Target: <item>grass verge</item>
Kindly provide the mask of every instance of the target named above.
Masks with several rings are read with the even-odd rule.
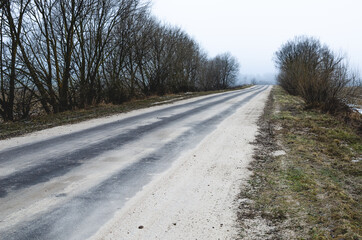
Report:
[[[350,127],[336,118],[330,115],[311,110],[305,110],[305,104],[301,98],[290,96],[279,87],[274,87],[260,122],[260,131],[255,142],[256,147],[255,160],[251,165],[250,170],[254,172],[245,189],[239,196],[239,218],[241,226],[240,239],[361,239],[362,233],[362,210],[361,206],[362,174],[362,140],[356,129]]]
[[[69,124],[77,123],[79,122],[96,118],[108,116],[116,114],[128,112],[134,110],[151,107],[152,106],[170,103],[180,100],[217,93],[234,90],[238,90],[250,87],[250,85],[243,86],[228,90],[186,93],[182,94],[173,94],[162,96],[152,96],[144,99],[136,100],[132,100],[119,105],[106,104],[91,107],[84,109],[72,111],[68,111],[56,114],[44,115],[21,121],[0,123],[0,140],[21,135],[53,127]]]

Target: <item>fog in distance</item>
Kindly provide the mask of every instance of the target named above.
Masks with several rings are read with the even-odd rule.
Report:
[[[276,71],[273,61],[273,54],[279,49],[282,44],[298,35],[306,35],[316,37],[336,52],[346,55],[352,68],[362,73],[362,33],[361,28],[362,16],[360,12],[362,8],[362,0],[347,0],[343,1],[335,0],[272,0],[256,0],[250,1],[238,0],[152,0],[152,13],[163,22],[179,26],[198,41],[207,53],[212,57],[220,53],[229,52],[238,59],[241,66],[240,82],[256,80],[261,81],[272,81]]]

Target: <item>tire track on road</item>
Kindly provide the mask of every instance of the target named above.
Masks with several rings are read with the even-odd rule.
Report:
[[[13,173],[7,176],[0,178],[0,198],[6,197],[10,192],[20,190],[37,184],[46,182],[56,177],[62,176],[74,168],[78,167],[88,160],[96,157],[108,151],[121,147],[126,144],[141,138],[143,136],[159,128],[163,127],[176,121],[193,115],[202,111],[205,111],[218,104],[221,104],[236,97],[258,90],[260,88],[256,88],[242,91],[223,98],[219,100],[208,102],[204,105],[193,108],[184,112],[163,118],[159,121],[133,129],[119,135],[114,136],[86,147],[71,151],[55,157],[51,156],[39,163],[22,170]],[[166,109],[155,111],[158,112],[154,114],[148,113],[140,115],[144,117],[155,116],[161,112],[168,111],[170,109],[181,108],[181,106],[174,106]],[[26,154],[33,151],[32,145],[23,147],[27,151],[20,151],[14,156],[19,156],[19,154]],[[119,121],[116,126],[112,123],[106,125],[107,128],[111,126],[115,127],[120,124],[131,121],[135,117],[133,117]],[[56,149],[57,145],[53,141],[52,144],[44,144],[44,147],[52,147]],[[66,141],[69,136],[64,137],[66,138],[56,137],[57,141]],[[34,143],[34,148],[37,149],[39,144],[44,142]],[[203,99],[195,101],[197,103],[204,102]],[[196,103],[194,101],[190,103],[186,103],[186,105],[191,105]],[[89,131],[85,130],[80,134],[85,134]],[[101,129],[101,126],[95,128],[97,131]],[[70,137],[75,137],[75,134],[70,134]],[[15,149],[8,151],[10,153]]]

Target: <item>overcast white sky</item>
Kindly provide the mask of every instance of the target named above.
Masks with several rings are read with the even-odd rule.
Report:
[[[241,73],[251,75],[262,75],[276,72],[272,59],[274,52],[278,50],[281,44],[297,35],[305,35],[317,37],[338,53],[347,53],[350,65],[362,74],[362,0],[152,0],[152,11],[161,21],[179,26],[194,38],[211,57],[220,53],[229,52],[236,57],[241,65]]]

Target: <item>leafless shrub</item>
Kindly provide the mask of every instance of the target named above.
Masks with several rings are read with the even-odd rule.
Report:
[[[275,53],[275,62],[280,72],[277,79],[279,84],[287,91],[291,94],[295,95],[299,95],[304,98],[308,106],[314,108],[319,108],[327,112],[333,113],[348,110],[348,104],[350,104],[357,88],[361,83],[359,76],[350,70],[343,57],[332,52],[326,45],[322,45],[319,40],[309,37],[297,37],[283,45],[280,50]]]

